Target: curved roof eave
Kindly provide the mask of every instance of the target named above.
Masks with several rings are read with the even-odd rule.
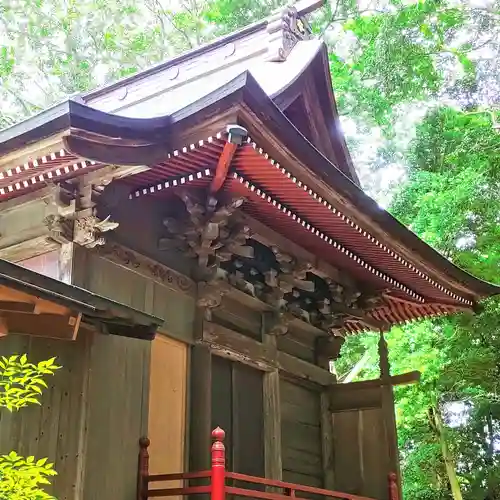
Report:
[[[228,44],[233,43],[246,38],[250,35],[266,29],[275,16],[272,13],[271,16],[257,21],[250,25],[185,52],[137,73],[133,75],[127,76],[111,84],[106,84],[101,87],[85,93],[81,93],[80,97],[87,102],[92,100],[119,88],[160,73],[173,66],[181,64],[198,56],[204,56]],[[304,16],[313,12],[325,4],[325,0],[299,0],[292,6],[296,9],[298,16]]]
[[[281,111],[261,87],[249,71],[245,71],[238,76],[197,101],[167,116],[148,118],[131,118],[108,114],[72,100],[67,101],[9,129],[0,132],[0,153],[13,150],[21,144],[32,143],[54,134],[68,132],[64,138],[70,151],[91,160],[124,165],[151,165],[164,159],[170,149],[170,137],[186,127],[230,108],[239,109],[243,119],[252,119],[254,123],[244,124],[260,132],[270,149],[288,158],[303,174],[309,184],[318,188],[328,197],[354,215],[359,224],[392,246],[395,251],[420,268],[427,269],[432,268],[441,279],[457,288],[464,288],[477,298],[500,293],[500,287],[483,281],[460,269],[424,242],[386,211],[382,209],[303,136]]]
[[[162,160],[168,152],[170,148],[167,130],[170,124],[170,116],[164,116],[144,119],[124,117],[97,110],[73,99],[69,99],[28,119],[0,132],[0,156],[9,154],[50,137],[59,136],[68,151],[82,157],[105,163],[117,163],[124,166],[150,164]]]
[[[276,143],[283,147],[288,156],[299,160],[301,169],[309,172],[308,181],[327,189],[331,198],[335,196],[337,203],[341,201],[353,212],[360,224],[373,232],[416,266],[427,270],[431,268],[446,282],[450,283],[456,288],[464,288],[478,298],[500,294],[500,287],[477,278],[456,266],[426,243],[389,213],[383,209],[307,140],[279,109],[259,85],[252,75],[247,71],[220,88],[211,96],[207,96],[202,100],[205,106],[217,105],[220,111],[220,96],[235,105],[231,95],[235,96],[260,121],[258,128],[263,137],[274,137],[272,141],[267,141],[272,149],[276,149]],[[172,115],[172,124],[185,119],[191,114],[188,107]],[[197,113],[203,110],[200,102],[192,108]],[[266,133],[262,134],[262,125],[266,129]]]

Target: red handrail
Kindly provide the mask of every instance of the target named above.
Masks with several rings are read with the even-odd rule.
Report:
[[[301,492],[314,494],[336,499],[345,500],[375,500],[372,498],[350,494],[332,490],[330,490],[291,483],[278,480],[274,480],[237,473],[227,472],[225,477],[232,479],[243,481],[248,483],[257,484],[283,489],[288,493],[285,495],[274,496],[271,498],[285,497],[289,500],[290,496],[295,497],[295,492]],[[263,497],[258,497],[262,492],[257,491],[258,495],[255,495],[256,498],[265,498]],[[249,490],[253,492],[255,490]]]
[[[211,470],[195,472],[149,475],[149,455],[147,449],[150,441],[146,438],[140,439],[138,491],[138,500],[147,500],[151,498],[192,495],[197,494],[210,494],[212,500],[225,500],[226,495],[230,494],[262,500],[289,500],[299,492],[320,495],[329,499],[342,500],[375,500],[375,499],[347,493],[302,485],[226,471],[225,466],[225,460],[224,431],[218,427],[212,432],[213,442],[211,450]],[[186,486],[178,488],[149,489],[149,483],[181,480],[186,482],[187,480],[209,478],[209,484],[201,486]],[[226,479],[230,479],[282,489],[283,493],[255,490],[227,485]],[[389,500],[399,500],[399,493],[396,473],[390,473],[388,479],[388,486]]]

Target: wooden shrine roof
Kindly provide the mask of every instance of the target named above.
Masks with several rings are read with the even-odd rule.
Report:
[[[310,3],[281,17],[267,20],[118,83],[66,102],[0,133],[0,202],[32,191],[47,184],[118,165],[110,175],[117,180],[110,184],[125,190],[131,204],[139,203],[142,196],[170,197],[182,188],[197,192],[215,189],[229,198],[242,195],[247,199],[241,209],[250,219],[296,243],[314,259],[320,259],[350,275],[385,297],[384,302],[369,314],[376,320],[389,325],[423,317],[444,314],[471,308],[483,297],[499,293],[500,288],[475,278],[452,264],[381,208],[362,191],[352,168],[339,125],[330,81],[326,45],[306,34],[293,32],[293,44],[287,45],[292,28],[302,14],[312,8]],[[244,127],[245,135],[241,144],[231,146],[226,127],[232,123]],[[309,112],[297,118],[288,113],[288,105],[299,98]]]
[[[152,340],[158,327],[164,321],[154,316],[143,313],[132,308],[105,298],[75,286],[67,284],[4,260],[0,258],[0,335],[14,333],[70,340],[74,340],[80,327],[93,328],[105,333],[148,340]]]

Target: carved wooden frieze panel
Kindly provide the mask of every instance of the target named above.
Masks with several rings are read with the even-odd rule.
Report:
[[[194,295],[196,290],[196,283],[188,277],[173,270],[155,261],[115,243],[106,243],[102,246],[96,247],[92,250],[99,255],[119,265],[127,268],[145,276],[149,277],[158,282],[173,289],[186,294]]]

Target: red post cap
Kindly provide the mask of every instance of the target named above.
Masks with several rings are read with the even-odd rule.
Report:
[[[225,437],[225,431],[219,427],[218,427],[212,431],[212,438],[217,441],[223,441]]]

